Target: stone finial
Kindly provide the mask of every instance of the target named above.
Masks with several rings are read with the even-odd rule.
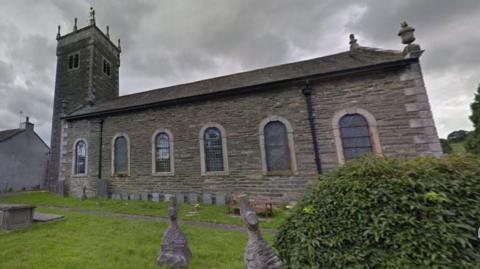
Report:
[[[106,35],[109,40],[110,38],[109,27],[107,24],[106,30],[107,28]]]
[[[252,208],[246,196],[243,195],[239,197],[240,199],[240,212],[246,224],[249,238],[244,253],[244,258],[245,268],[250,269],[266,268],[271,269],[282,269],[283,265],[281,261],[272,249],[263,238],[260,231],[258,218],[256,212]]]
[[[357,40],[355,37],[353,33],[352,34],[351,33],[349,37],[350,41],[349,42],[350,46],[350,50],[351,50],[355,49],[359,47],[359,43],[358,45]]]
[[[420,45],[412,43],[415,41],[414,31],[416,30],[414,28],[409,26],[405,20],[402,24],[401,22],[401,28],[398,33],[398,36],[400,36],[402,40],[402,43],[406,45],[406,46],[403,51],[404,55],[406,55],[406,57],[418,57],[424,52],[421,49]]]
[[[90,25],[94,25],[96,24],[95,17],[95,11],[93,7],[90,7]]]
[[[121,41],[119,37],[118,42],[118,48],[121,52]]]
[[[160,266],[165,266],[175,268],[187,268],[190,259],[192,255],[188,246],[188,242],[185,236],[178,225],[176,201],[174,196],[170,201],[170,206],[168,209],[169,225],[163,236],[161,244],[161,249],[158,257],[157,258],[157,264]]]
[[[61,35],[60,30],[61,32],[61,27],[62,26],[58,25],[58,30],[56,38],[57,40],[60,39]]]
[[[402,43],[407,45],[413,43],[415,40],[414,33],[415,29],[409,26],[405,20],[402,24],[401,22],[401,28],[398,33],[398,36],[400,36],[402,40]]]
[[[77,19],[75,16],[74,23],[73,31],[77,31],[78,30],[77,25]]]

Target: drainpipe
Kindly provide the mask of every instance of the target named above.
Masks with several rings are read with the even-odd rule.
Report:
[[[322,174],[322,170],[319,151],[319,147],[317,137],[317,131],[316,129],[314,113],[312,103],[312,99],[311,95],[313,89],[310,87],[308,79],[305,83],[305,87],[302,91],[302,92],[306,99],[307,110],[308,114],[308,118],[310,126],[311,133],[314,151],[315,159],[316,166],[318,174]]]
[[[102,153],[103,135],[103,130],[104,118],[100,119],[100,127],[99,142],[99,146],[98,171],[98,179],[102,179]]]

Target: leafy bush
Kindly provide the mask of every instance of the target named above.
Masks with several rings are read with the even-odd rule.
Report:
[[[274,245],[288,268],[478,268],[480,264],[480,248],[476,239],[476,228],[480,223],[480,161],[472,156],[451,155],[440,159],[428,158],[406,159],[373,158],[365,157],[352,161],[340,168],[321,177],[311,191],[304,196],[293,213],[280,229]]]
[[[449,140],[444,139],[440,139],[440,141],[443,153],[451,153],[453,150],[451,145],[449,141]]]

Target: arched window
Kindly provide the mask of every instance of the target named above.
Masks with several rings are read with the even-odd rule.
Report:
[[[171,156],[170,139],[167,133],[163,132],[162,132],[158,134],[157,133],[155,140],[155,172],[158,173],[167,172],[171,172],[172,167],[171,166]]]
[[[288,120],[279,116],[274,115],[264,119],[259,126],[260,149],[261,153],[262,169],[265,175],[281,176],[297,175],[297,166],[295,153],[293,129]]]
[[[215,127],[210,127],[205,130],[204,135],[204,144],[205,164],[206,172],[224,171],[223,155],[222,142],[222,138],[221,133],[219,129]]]
[[[87,150],[85,141],[81,140],[77,142],[75,146],[74,173],[75,174],[77,175],[86,174],[86,162]]]
[[[116,174],[127,174],[128,172],[128,142],[126,137],[122,135],[115,138],[114,143],[114,155],[113,153],[114,160],[114,164],[113,166],[115,175]]]
[[[339,122],[340,132],[345,160],[349,160],[361,155],[366,154],[372,153],[373,149],[370,135],[368,123],[365,117],[357,113],[353,114],[348,114],[342,117]]]
[[[264,129],[266,158],[267,168],[268,171],[286,171],[291,169],[290,155],[288,143],[287,132],[285,125],[279,121],[273,121],[265,125]]]

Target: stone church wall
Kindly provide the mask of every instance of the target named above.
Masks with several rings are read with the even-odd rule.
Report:
[[[230,193],[244,192],[254,196],[268,196],[278,203],[298,199],[317,176],[305,97],[302,93],[303,82],[299,81],[297,85],[281,87],[238,95],[148,109],[141,111],[110,115],[103,119],[102,178],[110,180],[110,193],[128,193],[157,192],[162,194],[223,192]],[[419,65],[414,64],[410,67],[333,79],[326,81],[310,81],[314,90],[312,94],[322,168],[328,170],[337,167],[340,162],[331,118],[339,111],[359,108],[368,111],[375,119],[381,151],[386,156],[398,156],[439,155],[441,151],[424,87]],[[83,186],[87,186],[87,195],[94,195],[96,182],[98,178],[99,138],[100,123],[98,119],[76,120],[68,122],[65,147],[66,151],[62,161],[69,195],[80,196]],[[263,119],[274,115],[287,119],[292,126],[298,174],[287,176],[268,176],[263,174],[258,127]],[[229,175],[206,176],[201,174],[199,135],[201,128],[208,123],[218,123],[226,130]],[[152,176],[152,135],[159,129],[167,129],[173,134],[174,162],[174,176]],[[112,176],[112,148],[114,136],[121,133],[128,135],[130,147],[130,171],[128,176]],[[88,144],[88,173],[86,177],[71,176],[74,142],[81,138],[86,139]]]

